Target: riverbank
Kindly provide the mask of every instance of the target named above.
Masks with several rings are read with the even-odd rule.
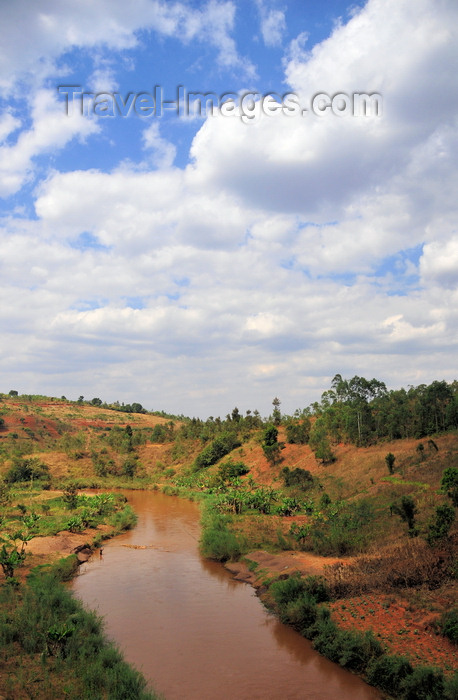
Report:
[[[415,608],[401,595],[371,594],[332,601],[329,592],[317,599],[315,588],[321,585],[326,592],[326,573],[333,567],[347,565],[341,560],[328,558],[297,552],[275,554],[263,551],[255,551],[247,554],[238,562],[224,562],[234,579],[252,585],[264,604],[279,615],[283,622],[292,626],[302,635],[313,642],[315,648],[332,660],[359,674],[368,682],[394,698],[441,700],[455,700],[458,696],[458,655],[456,646],[438,633],[432,622],[437,616]],[[275,589],[283,586],[286,594],[275,595]],[[312,586],[313,591],[307,591],[307,586]]]
[[[73,700],[97,700],[102,697],[114,699],[156,700],[158,696],[149,691],[142,675],[126,663],[116,646],[105,637],[102,620],[95,613],[86,610],[63,584],[74,576],[80,564],[86,561],[104,541],[124,531],[135,523],[135,515],[122,498],[93,497],[93,527],[82,528],[80,520],[90,517],[91,496],[83,495],[84,509],[78,508],[78,500],[66,516],[79,531],[62,530],[52,535],[34,534],[40,527],[42,532],[57,526],[66,510],[60,504],[61,492],[27,491],[17,493],[3,508],[3,538],[2,561],[5,566],[5,579],[0,588],[0,700],[20,700],[32,697],[38,700],[64,697]],[[39,508],[43,514],[43,523],[37,513]],[[20,526],[24,531],[12,532]]]

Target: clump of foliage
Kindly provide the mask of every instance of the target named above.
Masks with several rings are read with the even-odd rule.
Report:
[[[372,661],[369,665],[367,675],[367,679],[370,684],[379,688],[383,691],[394,696],[399,693],[399,689],[405,678],[412,674],[413,670],[411,663],[405,657],[394,655],[382,655]]]
[[[441,633],[454,643],[458,645],[458,608],[453,608],[453,609],[444,613],[441,617],[439,621],[439,626]]]
[[[286,426],[286,436],[288,444],[307,444],[309,441],[311,426],[310,418],[306,417],[300,420],[289,420]]]
[[[20,457],[14,459],[12,465],[5,475],[5,482],[9,484],[18,482],[29,481],[38,481],[43,484],[49,482],[50,478],[48,466],[42,462],[37,458],[30,457],[26,458],[18,458]]]
[[[278,442],[278,430],[275,425],[271,424],[266,427],[263,433],[262,440],[262,448],[265,456],[270,464],[274,465],[281,461],[280,453],[282,448],[282,444]]]
[[[395,455],[393,453],[389,452],[385,457],[385,461],[387,465],[390,474],[393,474],[394,472]]]
[[[239,477],[248,473],[250,469],[242,461],[238,462],[234,462],[233,460],[228,460],[219,466],[218,474],[222,481],[227,481]]]
[[[200,542],[200,548],[204,557],[218,561],[237,560],[240,556],[242,552],[242,547],[236,535],[229,529],[230,517],[207,510],[204,514],[203,519],[203,527]]]
[[[418,512],[417,507],[412,497],[403,495],[400,501],[392,504],[390,507],[391,512],[400,516],[401,520],[407,523],[409,536],[413,537],[418,535],[418,531],[415,525],[415,517]]]
[[[326,429],[321,419],[317,419],[310,433],[309,444],[315,455],[316,459],[321,461],[324,464],[328,464],[334,462],[336,458],[332,450]]]
[[[442,477],[441,484],[442,490],[451,498],[452,502],[455,507],[458,507],[458,467],[449,467],[444,470]]]
[[[216,438],[196,457],[193,469],[196,471],[213,465],[223,457],[241,444],[236,433],[227,432],[222,434]]]
[[[427,540],[430,545],[434,545],[435,543],[448,537],[450,529],[455,518],[455,512],[454,508],[447,504],[442,504],[436,508],[436,512],[435,519],[429,524],[427,536]]]
[[[290,533],[299,544],[300,550],[311,551],[323,556],[352,554],[364,550],[370,538],[372,525],[375,516],[373,506],[369,501],[363,500],[357,503],[339,502],[331,503],[327,493],[323,495],[319,510],[313,508],[311,513],[312,521],[304,526],[298,526],[295,522],[291,527]]]
[[[281,477],[282,475],[286,487],[296,487],[302,490],[306,490],[312,487],[314,483],[314,479],[311,473],[307,470],[299,468],[290,469],[289,467],[284,467],[281,472]]]

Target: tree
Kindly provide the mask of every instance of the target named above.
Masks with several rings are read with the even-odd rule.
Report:
[[[96,397],[92,399],[90,403],[94,406],[101,406],[102,404],[102,400],[99,398]]]
[[[402,496],[401,501],[390,506],[390,510],[401,517],[401,521],[407,522],[409,536],[413,537],[418,535],[418,531],[415,527],[415,515],[419,512],[414,501],[411,496]]]
[[[447,538],[452,524],[455,518],[455,511],[453,507],[447,504],[442,504],[436,508],[436,519],[429,524],[427,538],[428,544],[433,545],[438,541]]]
[[[329,439],[325,428],[321,419],[318,419],[315,423],[310,433],[309,445],[314,452],[316,459],[319,459],[324,464],[335,462],[335,456],[331,449]]]
[[[385,461],[387,465],[390,474],[393,474],[394,470],[395,457],[390,451],[385,457]]]
[[[449,467],[444,470],[442,477],[441,484],[442,490],[451,498],[452,502],[455,507],[458,507],[458,468],[454,467]]]
[[[262,447],[267,460],[273,465],[274,465],[281,461],[280,452],[282,445],[278,443],[278,429],[273,425],[271,424],[266,427],[263,434]]]
[[[310,435],[311,423],[309,417],[305,417],[301,420],[289,420],[286,426],[286,430],[287,442],[290,444],[307,444],[309,440]]]
[[[12,465],[5,476],[5,481],[8,483],[12,483],[24,481],[32,481],[38,479],[42,481],[46,481],[50,478],[49,473],[49,469],[47,465],[41,462],[38,458],[29,457],[27,458],[15,458]]]
[[[279,408],[281,403],[279,399],[275,397],[272,402],[273,406],[272,417],[273,424],[278,427],[281,423],[281,415],[280,408]]]
[[[62,499],[70,510],[74,510],[78,504],[78,495],[77,490],[78,492],[77,486],[74,482],[70,482],[64,492],[63,491]]]
[[[25,558],[25,547],[28,541],[33,538],[31,534],[23,532],[17,532],[7,539],[10,541],[4,540],[2,546],[0,549],[0,566],[1,566],[7,582],[13,583],[17,585],[19,582],[14,577],[14,573],[16,568],[21,565]],[[20,549],[17,543],[18,539],[21,543]]]
[[[234,422],[238,422],[237,423],[240,421],[241,417],[239,410],[236,406],[232,411],[230,419]]]

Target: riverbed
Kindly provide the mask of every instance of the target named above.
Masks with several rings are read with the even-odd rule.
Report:
[[[380,694],[357,677],[325,659],[313,650],[310,643],[267,611],[257,597],[252,587],[234,580],[222,565],[203,559],[197,550],[200,531],[198,506],[190,501],[153,492],[132,491],[125,494],[139,517],[136,528],[104,544],[102,556],[97,553],[80,570],[72,585],[75,594],[87,605],[104,617],[106,634],[118,644],[128,662],[136,666],[166,700],[325,700],[374,700],[382,698]]]

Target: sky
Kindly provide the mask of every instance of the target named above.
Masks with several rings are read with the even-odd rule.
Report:
[[[329,388],[333,375],[375,377],[392,389],[457,378],[458,262],[457,204],[458,200],[458,3],[454,0],[326,0],[130,0],[1,0],[0,5],[0,391],[140,403],[148,409],[199,417],[224,416],[235,407],[268,415],[277,396],[284,414],[307,406]],[[214,95],[206,109],[189,93]]]

